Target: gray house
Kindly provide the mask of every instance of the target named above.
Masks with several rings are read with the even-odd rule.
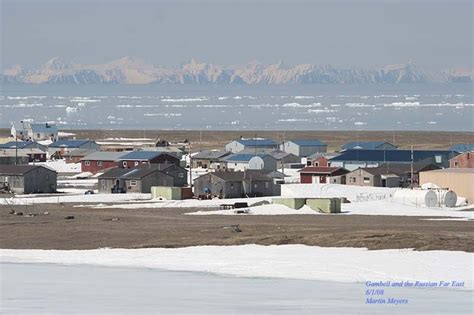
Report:
[[[172,187],[177,186],[184,186],[187,182],[187,171],[173,164],[158,164],[154,165],[141,165],[134,168],[114,168],[98,177],[98,188],[100,193],[151,193],[151,186],[168,186]]]
[[[380,187],[409,187],[412,181],[411,176],[412,167],[410,164],[396,163],[387,163],[377,167],[367,168],[360,168],[346,174],[346,180],[349,185],[369,186]],[[440,167],[432,163],[423,162],[413,163],[413,182],[414,186],[417,186],[419,182],[419,172],[440,169]]]
[[[6,149],[0,149],[0,165],[9,165],[28,164],[29,162],[29,156],[24,152],[14,150]]]
[[[228,171],[226,172],[214,172],[203,175],[194,180],[194,194],[197,196],[216,196],[220,198],[237,198],[249,196],[272,196],[280,194],[280,185],[274,183],[273,179],[259,171],[234,172]]]
[[[20,194],[39,193],[51,193],[56,192],[57,184],[57,173],[47,167],[34,165],[0,165],[0,187],[4,190]]]
[[[278,149],[278,144],[274,140],[261,138],[245,139],[241,139],[235,140],[225,145],[225,151],[236,153],[246,150],[253,150],[258,153],[262,152],[258,150],[270,149],[275,150],[273,149]]]
[[[291,140],[284,142],[281,146],[281,150],[295,155],[301,157],[307,157],[316,153],[322,153],[327,152],[327,144],[324,143],[318,140]]]

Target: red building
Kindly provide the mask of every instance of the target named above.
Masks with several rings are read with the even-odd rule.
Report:
[[[474,151],[467,151],[450,159],[450,168],[474,168]]]
[[[349,173],[349,171],[341,167],[316,166],[308,166],[299,171],[300,173],[300,183],[304,184],[313,183],[333,183],[344,184],[346,183],[345,178],[345,174]]]
[[[126,154],[122,152],[111,152],[97,151],[84,157],[80,160],[81,164],[81,172],[89,172],[93,174],[99,173],[105,170],[117,167],[117,162],[120,158]]]
[[[180,165],[180,159],[172,154],[162,152],[152,151],[134,151],[126,154],[121,157],[118,161],[118,167],[125,168],[132,168],[137,166],[141,164],[174,164],[178,166]]]

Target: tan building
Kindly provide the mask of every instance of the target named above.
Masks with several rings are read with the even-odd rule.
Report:
[[[431,183],[435,184],[442,188],[448,188],[452,190],[459,196],[467,198],[468,204],[474,204],[474,168],[448,168],[446,169],[435,170],[424,172],[420,172],[420,184]]]

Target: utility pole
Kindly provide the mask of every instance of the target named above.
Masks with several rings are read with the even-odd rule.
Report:
[[[413,182],[414,172],[413,159],[414,161],[413,152],[413,144],[411,147],[411,186],[413,189]]]
[[[191,189],[193,187],[192,176],[192,166],[191,149],[191,143],[192,142],[188,141],[189,148],[188,152],[189,156],[189,177],[190,185]]]

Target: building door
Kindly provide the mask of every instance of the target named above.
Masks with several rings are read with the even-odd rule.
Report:
[[[320,177],[316,175],[315,174],[312,178],[312,183],[315,184],[319,184],[320,182]]]

